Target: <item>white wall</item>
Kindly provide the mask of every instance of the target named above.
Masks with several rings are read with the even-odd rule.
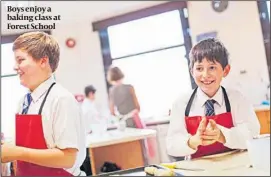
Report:
[[[61,21],[57,24],[56,29],[51,32],[59,41],[61,48],[61,60],[60,65],[56,74],[57,80],[75,94],[82,93],[85,85],[92,84],[96,86],[98,90],[97,94],[98,102],[106,104],[107,100],[106,88],[102,63],[102,58],[99,38],[97,32],[93,32],[91,25],[92,21],[99,20],[116,15],[125,13],[164,2],[152,1],[114,1],[108,2],[104,1],[96,2],[91,1],[71,2],[52,2],[48,1],[44,2],[39,1],[34,4],[53,8],[51,15],[61,15]],[[201,2],[191,1],[188,5],[190,26],[193,41],[195,41],[196,35],[205,32],[217,30],[219,36],[231,53],[232,71],[227,80],[225,80],[225,84],[242,89],[247,96],[255,103],[259,103],[265,98],[266,90],[266,83],[269,81],[260,23],[258,16],[256,2],[244,2],[238,1],[236,2],[230,1],[229,8],[222,14],[215,13],[212,9],[209,1]],[[6,19],[7,13],[2,5],[2,34],[9,34],[21,31],[11,31],[6,29],[7,20]],[[65,46],[65,41],[68,37],[72,37],[76,39],[77,44],[75,48],[70,49]],[[240,75],[240,70],[247,70],[246,74]],[[22,20],[12,23],[23,24]]]
[[[265,99],[265,95],[267,92],[267,84],[269,84],[268,70],[264,47],[262,34],[257,5],[256,1],[229,1],[228,9],[222,13],[217,13],[211,9],[211,2],[205,1],[200,2],[190,1],[188,5],[190,28],[191,26],[192,39],[195,43],[197,35],[203,33],[211,31],[217,31],[219,37],[228,49],[230,54],[231,71],[227,78],[224,80],[225,85],[239,89],[255,104],[260,104]],[[243,70],[247,71],[244,75],[239,73]]]
[[[64,24],[59,27],[51,33],[60,41],[62,50],[61,53],[61,58],[58,70],[57,69],[56,76],[57,80],[66,87],[73,93],[83,93],[85,85],[93,84],[97,89],[97,98],[99,102],[106,103],[107,98],[105,81],[103,72],[103,64],[98,34],[92,32],[91,25],[85,22],[77,22],[79,23],[68,24]],[[68,37],[72,37],[76,39],[76,47],[72,49],[67,48],[65,45],[65,41]],[[67,33],[63,33],[63,31],[67,31]]]

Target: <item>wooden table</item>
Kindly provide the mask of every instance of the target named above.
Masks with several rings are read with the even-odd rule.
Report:
[[[183,161],[177,162],[185,168],[190,168],[190,170],[175,170],[185,175],[186,176],[270,176],[270,168],[268,169],[256,169],[250,166],[250,162],[247,150],[242,152],[237,152],[229,154],[227,153],[219,157],[212,156],[208,156],[188,161]],[[203,170],[201,171],[191,171],[191,169],[196,169],[195,168]]]
[[[126,128],[124,132],[117,130],[112,130],[105,132],[102,134],[89,134],[87,137],[87,146],[89,149],[90,158],[91,162],[92,174],[95,175],[99,173],[101,168],[105,161],[114,162],[123,169],[134,168],[145,165],[144,160],[144,156],[142,146],[142,141],[143,139],[156,136],[156,131],[149,129],[144,129]]]

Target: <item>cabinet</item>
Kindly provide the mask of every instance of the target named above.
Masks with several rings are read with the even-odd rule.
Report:
[[[260,130],[260,134],[270,134],[270,110],[264,109],[266,110],[262,109],[264,110],[255,110],[257,116],[259,120],[261,128]]]

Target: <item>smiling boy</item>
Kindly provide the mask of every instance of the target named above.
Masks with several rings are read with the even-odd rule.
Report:
[[[85,137],[84,122],[80,112],[80,108],[72,93],[71,93],[55,81],[53,74],[56,70],[59,62],[60,50],[58,43],[52,36],[42,32],[29,32],[18,37],[13,44],[13,49],[15,57],[15,64],[14,68],[20,79],[21,84],[30,90],[19,104],[19,108],[15,117],[16,133],[16,145],[5,143],[1,146],[1,163],[17,161],[16,176],[84,176],[85,174],[80,171],[80,167],[84,160],[85,156]]]
[[[190,56],[190,70],[197,86],[193,91],[193,93],[178,99],[173,105],[171,113],[170,122],[167,138],[167,150],[168,154],[175,157],[190,156],[194,158],[212,154],[220,153],[236,149],[247,149],[246,141],[258,135],[260,131],[260,126],[252,105],[245,99],[240,92],[230,89],[225,89],[221,84],[222,79],[227,76],[230,71],[230,66],[228,62],[228,51],[221,42],[216,39],[211,38],[199,42],[191,49]]]

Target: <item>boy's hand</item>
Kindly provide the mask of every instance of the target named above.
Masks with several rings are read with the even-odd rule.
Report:
[[[204,131],[202,136],[201,137],[203,140],[203,145],[207,145],[217,142],[217,141],[224,144],[225,142],[225,138],[223,134],[219,128],[218,127],[215,121],[211,119],[209,121],[210,127],[206,128],[206,130]]]
[[[20,152],[17,146],[7,143],[5,143],[1,145],[1,162],[4,163],[10,162],[16,160],[17,160],[18,156]]]
[[[188,141],[188,146],[193,149],[198,149],[196,148],[200,145],[202,145],[202,140],[201,136],[202,136],[205,130],[207,125],[207,121],[205,117],[203,117],[200,123],[196,133],[195,135],[191,136],[189,140]]]

